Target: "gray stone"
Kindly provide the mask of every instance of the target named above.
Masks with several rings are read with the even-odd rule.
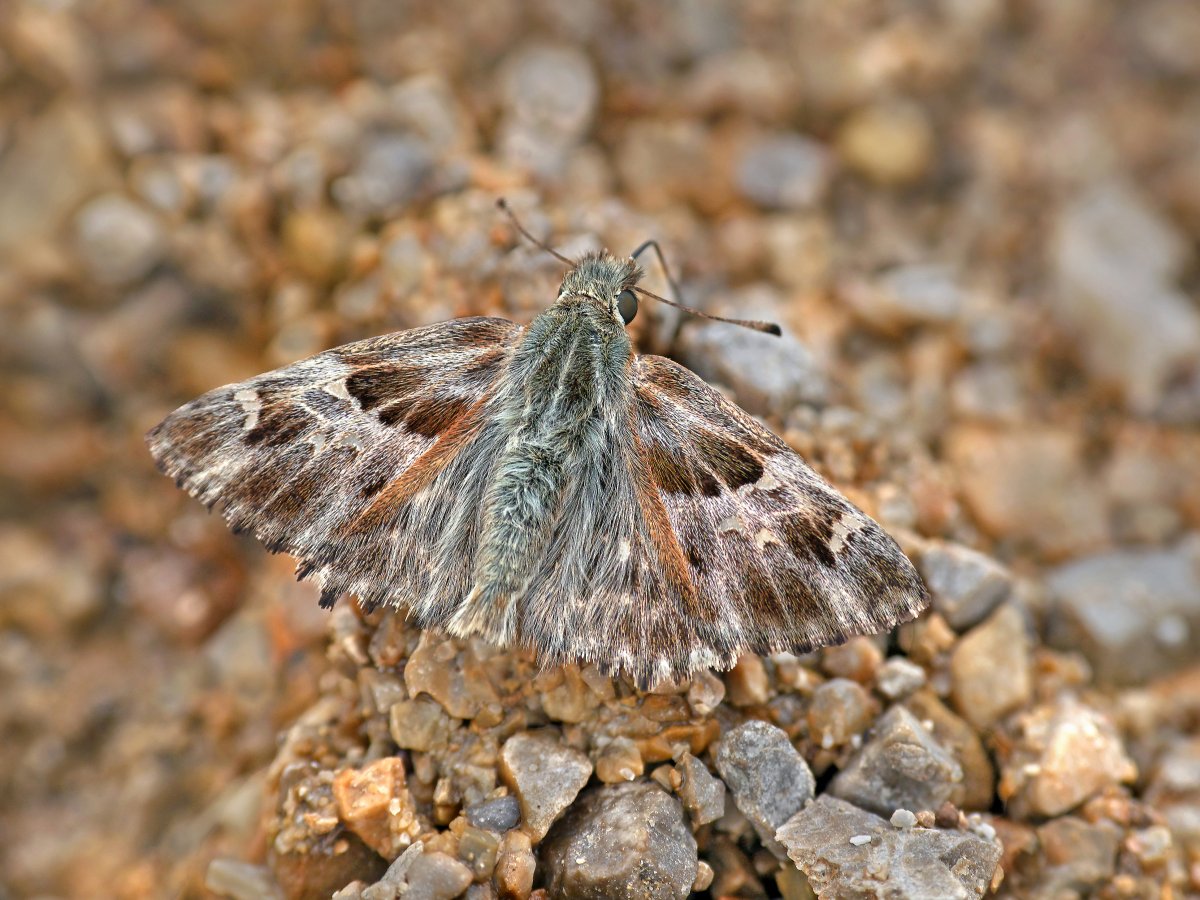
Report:
[[[750,145],[737,162],[736,177],[738,188],[745,197],[761,206],[774,209],[805,209],[820,201],[828,187],[832,169],[830,155],[823,146],[812,140],[797,134],[782,133],[767,136]]]
[[[501,775],[520,802],[523,829],[536,843],[545,836],[551,825],[572,802],[591,776],[593,767],[587,755],[563,744],[551,730],[541,730],[514,735],[506,741],[501,751],[500,766]]]
[[[433,171],[433,160],[428,146],[424,141],[409,133],[388,131],[365,137],[362,151],[355,169],[333,183],[333,196],[344,209],[358,215],[385,215],[394,214],[416,196]]]
[[[826,794],[816,799],[779,829],[777,837],[787,849],[788,855],[805,874],[819,897],[887,897],[891,900],[926,900],[933,897],[954,900],[982,897],[989,888],[1003,852],[1000,845],[967,831],[914,828],[897,828],[877,816]]]
[[[360,896],[365,900],[394,900],[398,891],[399,886],[406,883],[409,870],[424,853],[424,843],[418,842],[412,845],[393,861],[379,881],[362,890]]]
[[[963,810],[985,810],[991,807],[994,799],[995,773],[991,757],[985,748],[979,732],[967,722],[949,709],[932,690],[924,689],[909,696],[904,702],[905,707],[932,733],[937,742],[955,757],[963,771],[963,779],[949,799],[951,803]]]
[[[921,552],[919,567],[932,596],[933,606],[953,628],[961,632],[977,624],[1010,595],[1013,588],[1013,579],[1007,570],[989,556],[959,544],[932,541]]]
[[[145,275],[161,260],[165,247],[165,236],[157,218],[141,206],[123,195],[114,193],[102,195],[86,204],[77,216],[75,224],[77,245],[82,258],[92,276],[105,283],[121,285],[133,282]]]
[[[692,325],[684,330],[680,339],[679,355],[682,362],[707,381],[731,387],[741,407],[757,415],[786,414],[798,404],[822,404],[828,399],[828,382],[817,361],[802,342],[788,334],[776,337],[722,324]],[[753,288],[742,292],[727,304],[731,316],[777,321],[784,306],[771,289]]]
[[[398,893],[406,900],[451,900],[461,895],[472,882],[472,871],[462,862],[446,854],[439,852],[424,853],[410,868],[407,877],[406,889]]]
[[[875,688],[885,697],[891,700],[903,699],[923,687],[927,680],[926,672],[922,667],[902,656],[888,658],[876,673]]]
[[[521,817],[520,804],[516,797],[509,795],[481,802],[465,809],[467,820],[476,827],[498,833],[502,833],[516,827],[519,823]]]
[[[1092,189],[1063,209],[1052,244],[1053,263],[1061,289],[1051,293],[1059,319],[1080,336],[1083,358],[1093,374],[1120,387],[1131,410],[1147,414],[1158,409],[1169,386],[1182,373],[1195,370],[1200,354],[1200,314],[1185,294],[1172,284],[1187,259],[1187,242],[1183,235],[1129,187],[1112,182]]]
[[[852,280],[843,285],[843,296],[865,324],[878,330],[893,332],[915,325],[944,324],[956,321],[965,303],[965,294],[952,270],[944,266],[933,264],[913,264],[892,268],[869,280]]]
[[[501,157],[516,166],[551,178],[560,175],[566,167],[569,155],[589,129],[594,117],[599,97],[599,85],[592,65],[587,56],[577,49],[565,46],[541,45],[520,49],[503,63],[500,79],[506,113],[498,127],[496,143]]]
[[[889,816],[897,809],[935,809],[951,797],[964,776],[961,767],[952,754],[939,744],[912,713],[902,707],[892,707],[875,725],[870,739],[831,783],[828,793],[884,816]]]
[[[751,823],[769,850],[782,860],[785,856],[783,848],[775,839],[775,831],[813,797],[815,788],[814,776],[783,730],[766,722],[753,719],[735,728],[722,737],[716,756],[716,765],[739,810]]]
[[[393,862],[380,881],[360,891],[362,900],[395,900],[399,897],[409,900],[453,900],[461,895],[472,882],[471,870],[459,860],[440,852],[424,852],[424,845],[418,842],[411,846]]]
[[[1057,647],[1080,650],[1086,655],[1099,682],[1124,685],[1141,683],[1200,658],[1200,551],[1194,539],[1168,550],[1125,550],[1106,553],[1068,563],[1051,572],[1046,581],[1051,599],[1046,639]]]
[[[1047,864],[1039,876],[1039,892],[1044,896],[1054,896],[1057,889],[1059,896],[1080,896],[1080,889],[1096,890],[1109,883],[1114,875],[1118,850],[1122,835],[1120,827],[1109,821],[1090,823],[1076,816],[1062,816],[1043,825],[1037,829],[1038,840]]]
[[[550,896],[595,900],[611,898],[680,898],[688,897],[698,873],[697,845],[677,800],[652,782],[636,782],[600,786],[583,795],[546,839],[541,854]]]
[[[104,129],[98,118],[95,103],[81,97],[77,100],[60,100],[13,132],[0,159],[0,257],[4,257],[30,242],[51,237],[81,201],[114,180]]]
[[[591,125],[599,97],[599,87],[592,63],[582,51],[568,46],[546,44],[522,48],[505,60],[500,78],[503,101],[510,115],[540,131],[576,138],[582,136]]]
[[[417,132],[436,153],[445,154],[465,145],[468,139],[467,125],[457,98],[448,83],[438,76],[425,73],[410,78],[391,89],[389,96],[389,107],[392,117],[396,122]]]
[[[218,858],[211,861],[205,873],[205,887],[215,895],[233,900],[282,900],[283,893],[268,868],[226,858]]]
[[[393,704],[389,714],[389,731],[397,746],[403,749],[426,751],[445,747],[456,725],[437,702],[427,697],[422,697],[414,700],[406,700]]]
[[[686,751],[680,758],[676,768],[681,780],[677,793],[695,825],[700,826],[716,820],[724,814],[725,798],[725,785],[711,773],[705,764]]]
[[[1181,737],[1169,743],[1158,761],[1144,796],[1146,801],[1163,814],[1177,840],[1187,846],[1200,846],[1200,737]]]

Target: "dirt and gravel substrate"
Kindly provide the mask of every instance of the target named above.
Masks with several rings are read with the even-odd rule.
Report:
[[[923,2],[522,2],[10,0],[0,25],[0,897],[251,898],[810,897],[1176,898],[1200,895],[1200,9],[1193,0],[927,0]],[[744,657],[733,671],[642,692],[585,666],[539,671],[525,655],[412,630],[393,612],[319,611],[314,588],[292,581],[292,562],[235,535],[155,472],[141,435],[173,407],[205,391],[352,339],[475,313],[527,321],[553,299],[562,265],[516,239],[493,205],[499,195],[566,254],[660,239],[690,302],[715,312],[781,322],[781,340],[644,307],[633,328],[639,348],[680,359],[764,421],[898,538],[932,589],[932,610],[895,633],[804,656]]]

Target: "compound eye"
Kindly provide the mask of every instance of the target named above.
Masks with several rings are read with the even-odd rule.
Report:
[[[635,292],[627,289],[622,291],[617,298],[617,310],[625,324],[629,324],[636,316],[638,309],[638,301]]]

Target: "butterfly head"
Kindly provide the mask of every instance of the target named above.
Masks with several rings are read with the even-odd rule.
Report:
[[[776,336],[782,335],[780,327],[775,323],[722,317],[698,310],[653,293],[638,285],[642,272],[635,259],[644,251],[653,248],[663,268],[663,273],[676,296],[680,294],[677,284],[668,272],[664,259],[656,241],[646,241],[627,259],[616,258],[606,251],[587,255],[577,262],[569,259],[533,235],[522,225],[502,197],[495,202],[518,231],[532,243],[571,267],[564,279],[558,302],[568,297],[586,296],[602,306],[624,325],[628,325],[637,314],[639,294],[699,317],[740,326]]]
[[[642,276],[642,270],[632,258],[617,258],[605,251],[584,256],[564,276],[559,295],[560,299],[573,296],[586,296],[605,307],[617,320],[626,325],[630,323],[637,313],[638,305],[636,287]]]

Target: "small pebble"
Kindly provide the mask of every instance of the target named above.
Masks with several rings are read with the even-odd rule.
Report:
[[[895,811],[890,818],[890,822],[895,828],[906,829],[914,827],[917,823],[917,816],[909,810],[901,808]]]
[[[216,858],[208,866],[205,876],[205,887],[216,895],[234,900],[282,900],[283,894],[268,868],[230,859]]]
[[[920,689],[926,682],[925,670],[905,657],[896,656],[888,659],[879,670],[876,677],[876,688],[882,695],[890,700],[900,700]]]
[[[866,691],[857,683],[844,678],[834,678],[816,688],[812,696],[807,715],[810,733],[814,742],[823,749],[829,750],[844,745],[867,728],[871,722],[872,701]]]
[[[714,878],[714,870],[710,864],[702,860],[698,862],[696,879],[693,883],[692,888],[693,893],[707,890],[712,883]]]
[[[694,715],[699,716],[707,716],[721,703],[725,696],[726,691],[725,682],[713,672],[706,669],[695,674],[686,694],[688,703]]]
[[[502,900],[526,900],[532,892],[537,861],[531,849],[530,837],[522,832],[513,830],[505,834],[499,845],[493,879]]]
[[[565,897],[640,897],[687,898],[698,876],[697,845],[678,800],[655,785],[641,782],[599,786],[585,793],[547,839],[541,853],[550,895]]]
[[[831,171],[830,158],[826,149],[816,142],[797,134],[779,134],[766,137],[752,144],[743,154],[737,165],[736,176],[739,188],[746,197],[763,207],[778,209],[801,209],[810,207],[821,200],[827,188]]]
[[[644,762],[636,744],[628,738],[618,737],[605,746],[596,759],[595,766],[596,775],[603,783],[614,783],[631,781],[644,772]]]
[[[806,762],[792,745],[784,731],[766,722],[752,720],[736,727],[723,736],[716,755],[717,767],[739,810],[749,820],[767,848],[779,858],[785,858],[783,848],[774,838],[775,831],[811,799],[815,790],[815,779]]]
[[[519,801],[522,813],[522,827],[536,842],[545,836],[551,825],[572,802],[591,776],[594,767],[586,755],[562,743],[550,729],[514,735],[505,742],[500,754],[500,773]]]
[[[520,804],[516,797],[508,795],[481,802],[467,808],[465,814],[472,825],[497,833],[502,833],[516,827],[520,822]]]
[[[1024,615],[1014,602],[1002,606],[986,620],[963,636],[953,651],[950,663],[953,702],[960,714],[980,730],[990,728],[1007,714],[1026,705],[1033,694],[1032,647]]]
[[[677,793],[690,816],[694,825],[699,826],[715,821],[724,814],[726,792],[724,783],[714,776],[703,762],[689,753],[684,753],[677,764],[676,770],[680,778]]]
[[[907,101],[890,101],[858,110],[842,126],[838,134],[837,147],[844,161],[851,167],[880,185],[895,186],[910,184],[923,176],[932,164],[934,156],[934,136],[928,116],[920,106]]]
[[[750,706],[764,704],[769,696],[769,683],[766,671],[761,657],[751,654],[742,656],[735,667],[725,675],[728,701],[738,706]]]
[[[79,213],[76,222],[76,238],[81,256],[95,279],[111,284],[127,285],[147,274],[161,259],[165,250],[165,238],[160,224],[156,217],[135,202],[120,194],[107,194],[90,201]]]

